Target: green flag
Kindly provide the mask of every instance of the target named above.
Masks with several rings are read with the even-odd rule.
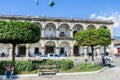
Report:
[[[55,5],[54,1],[52,0],[49,1],[49,6],[52,7]]]

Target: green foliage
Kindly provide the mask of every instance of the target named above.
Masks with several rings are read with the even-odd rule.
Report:
[[[101,29],[96,30],[98,31],[99,41],[99,45],[108,46],[111,42],[112,38],[111,40],[111,34],[109,30],[107,29],[99,28]]]
[[[69,60],[61,60],[56,63],[59,65],[59,66],[61,70],[67,70],[71,69],[74,65],[73,61]]]
[[[31,61],[16,61],[15,66],[15,73],[23,72],[24,71],[28,71],[28,72],[32,71],[32,67],[33,69],[32,65],[33,66]]]
[[[38,25],[34,23],[28,22],[14,21],[0,21],[0,42],[3,43],[13,43],[17,44],[26,43],[31,43],[38,42],[40,39],[40,29]]]
[[[69,60],[48,60],[46,61],[17,61],[14,63],[11,61],[0,61],[0,67],[1,71],[0,69],[0,75],[3,75],[6,69],[5,70],[6,66],[8,66],[10,64],[14,64],[15,66],[14,65],[15,70],[15,74],[20,74],[18,73],[27,72],[25,73],[29,72],[32,72],[37,70],[38,68],[39,70],[39,65],[51,65],[55,64],[59,66],[58,67],[61,69],[59,70],[67,70],[72,68],[73,66],[73,61]]]
[[[39,64],[42,65],[49,65],[56,64],[59,68],[59,69],[63,70],[67,70],[72,68],[74,64],[73,61],[69,60],[46,60],[48,61],[43,61]]]
[[[76,33],[75,38],[76,42],[77,40],[78,45],[85,46],[94,46],[98,45],[98,40],[97,31],[93,29],[89,29],[87,30],[86,30]]]
[[[10,64],[14,65],[14,63],[10,61],[0,61],[0,75],[4,74],[5,70],[6,70],[6,66],[8,66]]]
[[[111,42],[111,34],[109,30],[107,29],[105,29],[101,28],[96,30],[94,29],[90,29],[79,32],[78,31],[75,35],[75,39],[78,45],[85,46],[92,46],[103,45],[107,45],[108,46]]]
[[[34,23],[29,22],[15,21],[0,21],[0,43],[11,43],[13,47],[12,58],[13,63],[15,60],[15,50],[16,44],[30,43],[34,43],[39,41],[41,36],[40,29],[38,25]]]
[[[72,68],[73,69],[68,70],[68,72],[82,72],[91,71],[95,71],[100,69],[104,67],[97,64],[93,63],[95,64],[91,63],[83,63],[78,65],[77,65]]]
[[[94,61],[94,55],[93,54],[94,46],[100,45],[107,46],[111,43],[111,35],[109,30],[107,29],[106,29],[101,28],[96,30],[94,29],[90,29],[78,32],[75,34],[75,39],[78,45],[83,46],[90,46],[91,47],[92,55],[92,61]]]

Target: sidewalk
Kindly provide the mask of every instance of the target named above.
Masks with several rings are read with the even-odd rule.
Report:
[[[34,74],[20,75],[15,75],[13,79],[14,80],[120,80],[120,75],[119,77],[120,71],[120,58],[115,58],[113,59],[114,61],[112,64],[116,66],[109,68],[107,67],[97,71],[89,72],[82,72],[68,73],[58,73],[55,75],[48,75],[38,76],[38,74]],[[5,80],[5,76],[3,75],[1,75],[0,78],[0,80]]]
[[[87,75],[88,74],[92,74],[101,72],[107,69],[109,67],[106,67],[97,71],[87,72],[81,72],[67,73],[55,73],[57,74],[52,76],[67,76],[73,75],[71,76],[75,75],[79,75],[86,74]],[[20,75],[13,75],[13,80],[18,80],[24,78],[30,78],[37,77],[41,77],[43,76],[38,76],[38,74],[22,74]],[[6,79],[5,75],[0,75],[0,80],[6,80]],[[52,75],[42,75],[45,76],[50,76]],[[32,80],[31,78],[30,80]]]

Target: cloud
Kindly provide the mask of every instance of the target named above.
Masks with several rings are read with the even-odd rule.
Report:
[[[113,20],[114,24],[113,27],[115,28],[120,27],[120,13],[115,12],[117,13],[112,13],[112,15],[110,16],[97,16],[95,13],[90,15],[90,19],[94,19],[107,20]]]
[[[91,19],[96,17],[96,14],[94,13],[95,14],[91,14],[90,17]]]

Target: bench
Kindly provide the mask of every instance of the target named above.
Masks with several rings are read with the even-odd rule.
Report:
[[[39,70],[38,74],[39,76],[45,74],[57,74],[55,73],[59,72],[59,67],[56,65],[39,65]]]

